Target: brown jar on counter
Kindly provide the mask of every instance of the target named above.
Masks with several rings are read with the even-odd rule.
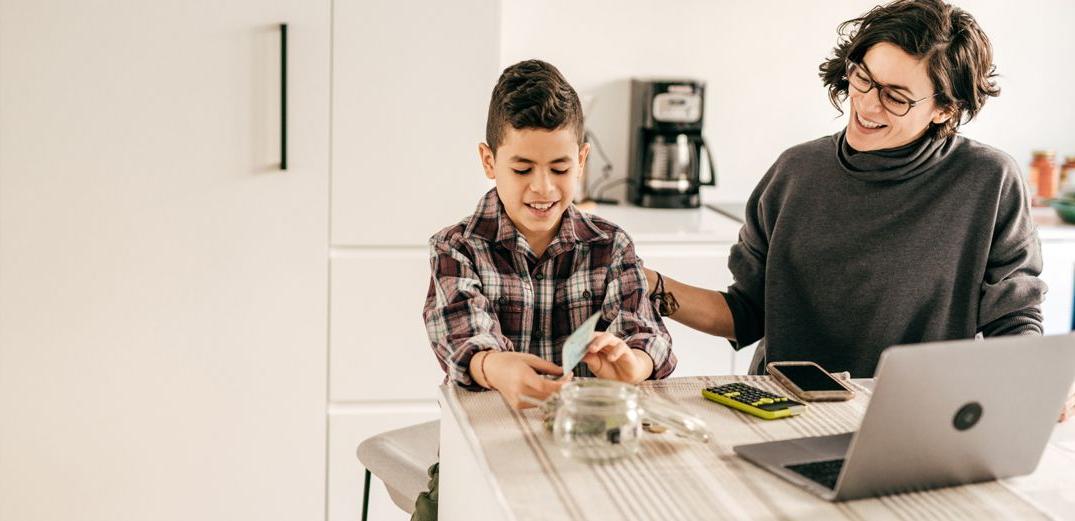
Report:
[[[1055,152],[1046,150],[1033,151],[1033,159],[1031,163],[1030,178],[1036,181],[1037,188],[1034,200],[1036,204],[1041,205],[1046,200],[1056,197],[1057,191],[1058,174],[1055,159]]]

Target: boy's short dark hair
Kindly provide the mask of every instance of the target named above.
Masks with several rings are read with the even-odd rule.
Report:
[[[917,59],[926,60],[929,77],[938,93],[935,99],[937,105],[952,112],[950,117],[943,125],[931,124],[931,129],[939,138],[956,134],[958,126],[973,119],[981,109],[988,98],[998,96],[1001,91],[994,80],[995,72],[990,41],[969,13],[938,0],[898,0],[885,5],[875,7],[861,17],[843,22],[838,29],[841,39],[834,51],[834,55],[820,66],[820,75],[829,92],[829,99],[841,114],[840,102],[848,96],[847,61],[860,63],[869,48],[880,42],[891,43]]]
[[[541,60],[532,59],[520,62],[506,68],[501,75],[493,91],[488,113],[486,132],[486,143],[495,153],[503,138],[506,124],[516,129],[539,129],[552,130],[567,128],[575,131],[580,148],[584,142],[584,118],[578,94],[554,66]]]

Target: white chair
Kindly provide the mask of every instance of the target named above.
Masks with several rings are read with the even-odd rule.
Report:
[[[427,490],[428,484],[427,470],[438,458],[440,421],[433,421],[377,434],[360,443],[357,449],[357,457],[365,468],[365,476],[363,496],[362,521],[367,521],[370,482],[371,474],[376,475],[385,485],[393,502],[406,513],[413,513],[416,501],[420,493]]]

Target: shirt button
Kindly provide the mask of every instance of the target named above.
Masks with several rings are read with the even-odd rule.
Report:
[[[507,302],[507,298],[504,296],[500,296],[497,300],[497,302],[501,305],[505,305]]]
[[[587,299],[591,298],[591,293],[588,291],[584,291],[582,295],[583,299]]]
[[[544,279],[544,275],[541,273],[539,273],[535,275],[535,279],[539,281],[540,281]]]
[[[541,340],[543,337],[543,333],[540,329],[535,331],[534,335],[533,335],[536,340]]]

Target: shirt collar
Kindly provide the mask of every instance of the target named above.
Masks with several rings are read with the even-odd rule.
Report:
[[[503,207],[495,188],[493,188],[483,196],[464,232],[465,237],[471,236],[497,243],[514,250],[521,235]],[[606,240],[610,237],[596,225],[590,216],[580,211],[572,204],[568,206],[562,217],[560,229],[549,246],[549,254],[554,254],[571,249],[576,244]]]

